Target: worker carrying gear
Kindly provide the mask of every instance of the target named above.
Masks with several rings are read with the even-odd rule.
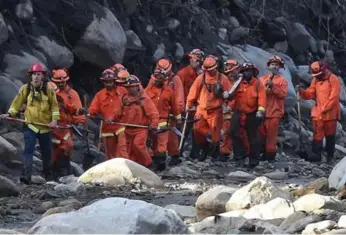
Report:
[[[41,63],[35,63],[29,68],[28,75],[31,81],[20,88],[19,92],[12,102],[7,114],[2,114],[0,118],[14,117],[20,110],[23,104],[26,104],[25,114],[24,112],[25,119],[29,122],[37,122],[47,124],[47,126],[42,126],[30,124],[25,124],[23,129],[24,135],[24,152],[22,156],[23,167],[20,181],[26,184],[30,184],[31,182],[33,155],[35,150],[36,140],[38,139],[41,148],[43,165],[43,172],[46,180],[52,180],[51,168],[52,152],[52,139],[50,127],[56,127],[59,116],[59,109],[55,93],[51,87],[47,85],[47,79],[45,79],[46,71]]]
[[[330,161],[333,159],[335,148],[335,138],[337,125],[337,121],[340,120],[340,115],[341,109],[339,101],[339,96],[341,88],[339,78],[328,69],[324,61],[317,61],[312,63],[310,67],[312,76],[314,77],[311,82],[310,87],[304,90],[299,87],[296,88],[300,94],[301,98],[307,100],[314,99],[316,102],[315,106],[312,108],[311,113],[313,129],[313,135],[312,150],[313,154],[309,160],[310,161],[321,161],[321,156],[323,148],[323,139],[326,138],[326,144],[327,160]]]
[[[286,80],[282,75],[278,73],[279,69],[284,67],[284,63],[282,59],[278,56],[274,56],[269,59],[267,64],[268,68],[271,72],[261,77],[260,80],[264,86],[266,91],[266,107],[265,105],[266,115],[265,120],[259,128],[260,132],[259,132],[262,137],[265,152],[262,156],[262,160],[274,161],[276,156],[276,151],[277,139],[279,128],[280,119],[283,117],[285,108],[285,99],[287,95],[288,89],[288,84]]]
[[[159,128],[169,127],[167,122],[170,118],[170,114],[172,114],[174,119],[178,121],[181,119],[181,111],[176,98],[174,91],[168,83],[170,82],[165,72],[170,67],[167,62],[166,70],[163,68],[159,69],[155,69],[154,73],[151,77],[151,80],[145,90],[145,92],[147,95],[153,102],[159,113]],[[151,135],[151,139],[153,144],[153,164],[155,167],[155,169],[160,171],[165,169],[166,165],[166,154],[168,142],[169,134],[168,130],[155,135]]]
[[[154,73],[154,77],[165,80],[166,85],[172,89],[174,93],[174,100],[175,104],[174,105],[178,110],[180,114],[179,116],[170,115],[167,117],[168,127],[170,128],[175,127],[181,130],[181,114],[184,110],[185,106],[184,93],[184,88],[181,80],[179,76],[175,75],[172,70],[172,62],[168,59],[161,59],[157,62]],[[169,162],[169,166],[173,166],[179,164],[181,161],[179,157],[179,139],[177,135],[172,131],[168,131],[168,142],[170,143],[167,147],[168,154],[171,158]],[[155,83],[155,78],[150,78],[149,84]]]
[[[176,75],[180,77],[183,87],[184,91],[184,101],[186,104],[187,97],[191,87],[193,83],[199,74],[203,73],[202,69],[201,68],[204,58],[204,52],[197,48],[192,50],[192,51],[188,53],[189,60],[189,64],[178,71]],[[189,120],[184,120],[187,122],[185,130],[185,136],[188,136],[193,126],[193,117],[195,116],[195,112],[193,111],[187,115],[188,119]],[[191,159],[195,156],[191,153],[197,152],[200,150],[196,148],[198,147],[195,143],[195,139],[193,136],[193,131],[192,134],[192,148],[190,156]],[[184,148],[183,143],[182,144],[182,148]],[[186,116],[186,114],[182,115]]]
[[[100,79],[103,81],[105,88],[100,91],[96,94],[89,107],[88,111],[91,116],[101,115],[104,121],[101,130],[101,137],[105,148],[106,158],[109,159],[115,158],[117,157],[128,158],[127,147],[126,142],[125,127],[121,125],[112,122],[121,122],[123,115],[123,105],[122,101],[123,95],[128,92],[124,87],[116,86],[115,81],[116,77],[113,71],[109,69],[103,71]]]
[[[157,109],[155,105],[152,100],[148,97],[140,87],[141,84],[139,79],[135,75],[130,75],[122,85],[127,89],[128,93],[123,96],[122,100],[124,107],[123,113],[124,113],[123,119],[126,123],[145,126],[149,126],[151,130],[155,130],[158,128],[159,118],[159,114]],[[147,140],[148,136],[148,129],[142,128],[131,127],[127,127],[125,131],[127,142],[127,148],[129,159],[134,161],[142,165],[147,167],[151,165],[152,159],[148,152],[146,145]]]
[[[253,63],[246,62],[241,65],[240,72],[243,74],[243,78],[236,91],[233,97],[234,102],[230,102],[229,104],[233,111],[231,126],[230,130],[233,144],[234,160],[242,162],[246,154],[243,144],[243,140],[240,133],[241,128],[245,128],[250,147],[249,160],[249,167],[252,168],[259,164],[260,150],[260,139],[258,133],[258,128],[265,115],[266,95],[264,86],[257,78],[259,71]]]
[[[223,124],[223,118],[222,107],[224,100],[222,96],[223,90],[229,90],[231,85],[227,77],[218,71],[218,67],[217,60],[211,56],[207,56],[204,61],[202,67],[204,73],[198,76],[192,85],[192,86],[188,95],[186,109],[191,110],[196,104],[198,109],[196,110],[195,119],[200,121],[194,122],[194,135],[196,143],[202,151],[202,154],[194,153],[200,161],[204,161],[207,158],[208,152],[215,160],[218,156],[218,152],[221,131]],[[211,145],[208,146],[206,137],[209,132],[211,133]]]
[[[57,69],[52,71],[52,80],[58,88],[56,94],[59,106],[60,119],[58,121],[59,126],[75,125],[82,129],[85,121],[85,115],[79,115],[78,111],[82,108],[81,100],[77,92],[70,87],[66,83],[70,78],[67,69]],[[52,167],[54,178],[57,179],[60,177],[72,174],[70,166],[70,157],[72,153],[73,147],[73,133],[72,129],[53,129],[52,133],[53,137],[52,141],[53,145],[53,156]]]

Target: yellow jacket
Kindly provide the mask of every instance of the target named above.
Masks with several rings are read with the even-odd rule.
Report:
[[[38,93],[39,98],[40,97],[39,101],[33,98],[33,92],[31,88],[28,95],[28,84],[24,84],[20,89],[17,95],[12,102],[8,112],[12,117],[18,113],[21,108],[23,104],[26,104],[26,109],[24,114],[25,120],[33,122],[38,122],[48,124],[53,120],[58,120],[60,115],[59,114],[59,109],[57,99],[54,90],[47,84],[47,96],[41,89]],[[48,132],[51,130],[47,127],[45,127],[34,125],[29,124],[28,127],[33,131],[37,133],[39,132],[42,133]]]

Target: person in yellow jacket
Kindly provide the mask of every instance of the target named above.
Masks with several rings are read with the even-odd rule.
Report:
[[[50,128],[53,128],[57,126],[57,121],[59,118],[59,109],[57,99],[53,88],[47,84],[47,82],[43,80],[46,72],[43,66],[39,63],[35,63],[30,68],[27,75],[30,77],[31,81],[20,88],[19,92],[12,102],[7,114],[1,114],[0,118],[4,119],[11,116],[12,117],[16,116],[24,103],[26,107],[24,115],[27,122],[37,122],[47,124],[47,126],[41,126],[29,124],[24,126],[23,130],[24,134],[24,152],[22,156],[23,165],[22,174],[20,178],[21,183],[30,184],[31,182],[33,155],[35,148],[37,138],[38,139],[42,153],[43,168],[43,172],[46,180],[52,180],[51,168],[52,156],[52,138]]]

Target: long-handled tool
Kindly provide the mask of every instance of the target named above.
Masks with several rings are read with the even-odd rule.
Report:
[[[304,159],[308,159],[311,154],[311,151],[307,150],[306,145],[303,144],[304,140],[303,141],[301,118],[300,98],[300,96],[299,91],[296,92],[297,100],[297,110],[298,114],[299,130],[299,135],[298,150],[297,154],[302,158]]]
[[[27,124],[35,125],[44,127],[48,127],[54,129],[69,129],[74,127],[72,125],[60,126],[51,127],[47,124],[38,122],[29,121],[17,118],[7,117],[6,120],[19,122]]]
[[[183,125],[182,136],[180,140],[179,147],[179,155],[182,156],[182,152],[185,141],[186,129],[189,115],[189,111],[186,111],[184,123]]]
[[[83,136],[86,142],[86,148],[87,152],[88,153],[84,154],[83,163],[83,167],[84,171],[88,170],[91,166],[94,160],[94,156],[91,154],[89,142],[89,132],[87,131],[88,127],[88,116],[86,116],[86,119],[84,123],[84,128],[85,130],[83,134],[85,135]],[[83,104],[84,108],[88,108],[87,95],[84,95],[83,98]]]

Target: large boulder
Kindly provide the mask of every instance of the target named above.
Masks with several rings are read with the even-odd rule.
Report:
[[[18,160],[18,155],[17,150],[14,146],[1,136],[0,137],[0,159],[4,161],[7,161]]]
[[[196,204],[197,216],[197,220],[200,221],[207,217],[219,214],[225,212],[226,210],[225,206],[227,202],[235,191],[235,189],[229,187],[223,186],[217,186],[215,187],[210,189],[198,197]]]
[[[246,61],[250,61],[255,64],[258,68],[260,72],[259,77],[260,77],[270,72],[269,71],[266,64],[268,60],[273,54],[260,48],[249,45],[247,45],[242,48],[219,43],[218,47],[222,52],[227,54],[228,56],[238,60],[238,61],[242,62]],[[296,103],[296,96],[294,88],[292,82],[292,76],[290,70],[286,69],[280,69],[280,73],[284,76],[288,83],[288,94],[285,100],[285,107],[287,111],[291,110]]]
[[[103,183],[109,185],[123,185],[129,183],[134,183],[139,181],[148,187],[157,188],[161,188],[164,186],[162,181],[155,173],[151,171],[147,168],[133,161],[127,159],[121,158],[116,158],[104,162],[97,165],[91,168],[79,177],[78,182],[89,183]]]
[[[114,197],[116,198],[109,198],[98,201],[77,211],[65,213],[56,214],[45,217],[39,221],[29,230],[28,234],[69,234],[73,233],[84,234],[91,234],[95,233],[102,234],[182,234],[187,233],[188,229],[184,223],[175,212],[143,201]]]
[[[15,9],[15,13],[18,18],[18,19],[28,21],[32,19],[33,15],[33,5],[31,1],[32,0],[22,0],[16,5]]]
[[[263,204],[268,202],[275,198],[279,197],[283,199],[290,200],[292,199],[290,194],[286,191],[280,189],[269,179],[265,177],[258,177],[247,185],[238,190],[233,194],[229,200],[226,205],[226,211],[230,211],[250,208],[256,205]]]
[[[15,131],[11,132],[9,132],[2,135],[2,137],[8,141],[10,143],[16,148],[18,152],[23,152],[24,150],[24,136],[23,132]]]
[[[346,183],[346,157],[344,157],[340,162],[335,165],[331,173],[330,174],[328,179],[329,183],[329,188],[333,188],[338,190],[344,187]]]
[[[10,180],[5,177],[0,175],[0,197],[4,197],[17,196],[19,195],[19,191],[15,184]]]
[[[337,211],[344,211],[346,206],[340,201],[334,198],[329,196],[325,196],[317,194],[308,194],[296,200],[293,204],[296,210],[299,211],[313,212],[313,211],[321,209],[329,209]]]
[[[6,76],[0,75],[0,112],[2,113],[6,113],[8,110],[13,99],[16,95],[17,94],[20,87],[20,85],[13,81],[11,81],[11,79]]]
[[[8,29],[5,21],[1,13],[0,16],[0,45],[4,43],[4,42],[8,40],[9,35],[8,33]]]
[[[89,26],[86,29],[84,33],[72,50],[82,59],[103,68],[108,67],[117,62],[122,62],[126,48],[127,42],[126,35],[120,23],[111,11],[93,1],[88,1],[89,7],[93,12],[93,19]]]
[[[313,46],[317,43],[306,29],[304,25],[301,24],[296,22],[297,23],[289,24],[287,25],[286,30],[287,30],[288,42],[291,47],[296,53],[300,53],[308,51],[309,49],[316,50],[317,53],[317,48],[315,49],[316,46]]]

